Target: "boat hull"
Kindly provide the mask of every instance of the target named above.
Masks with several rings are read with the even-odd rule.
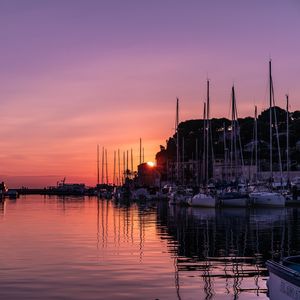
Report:
[[[269,271],[269,278],[267,284],[268,288],[268,292],[270,300],[298,299],[300,299],[300,273],[289,268],[279,263],[271,261],[267,261],[267,267]]]
[[[255,207],[260,207],[264,206],[269,207],[284,207],[285,205],[285,198],[281,194],[265,192],[260,192],[262,193],[254,193],[250,194],[251,204]]]
[[[197,194],[188,201],[188,205],[194,207],[215,207],[216,205],[216,199],[213,197],[209,195],[203,194]]]

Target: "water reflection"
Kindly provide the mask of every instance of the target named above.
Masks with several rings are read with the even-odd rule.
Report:
[[[150,299],[267,299],[266,288],[267,271],[264,262],[270,258],[277,260],[284,256],[298,254],[300,249],[299,208],[279,209],[210,209],[171,207],[165,202],[141,203],[132,203],[93,198],[29,197],[13,202],[7,201],[5,222],[0,218],[0,225],[3,232],[0,248],[0,263],[5,271],[0,271],[0,299],[18,299],[17,293],[25,293],[23,298],[36,299],[41,290],[46,290],[48,296],[43,299],[95,299],[101,294],[102,299],[140,299],[140,295]],[[28,289],[24,292],[24,283],[17,283],[27,276],[31,279]],[[5,206],[0,207],[0,217],[4,213]],[[7,289],[13,283],[16,289]]]
[[[1,201],[0,199],[0,217],[5,215],[5,210],[6,202],[5,201]]]
[[[267,271],[265,265],[265,261],[270,258],[278,260],[285,256],[299,254],[300,246],[298,241],[299,231],[298,216],[299,212],[298,208],[280,209],[216,209],[182,208],[171,206],[168,215],[165,210],[158,209],[158,216],[163,224],[167,226],[169,236],[178,243],[176,269],[179,278],[181,273],[185,276],[184,272],[197,273],[189,276],[198,276],[203,278],[203,289],[205,293],[205,299],[216,299],[220,293],[231,295],[236,299],[240,293],[259,296],[266,298],[266,287]],[[174,252],[173,247],[170,253]]]

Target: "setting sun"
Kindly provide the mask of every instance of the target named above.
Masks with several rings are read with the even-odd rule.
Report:
[[[150,167],[154,167],[155,165],[155,163],[150,161],[146,163],[148,164],[147,165]]]

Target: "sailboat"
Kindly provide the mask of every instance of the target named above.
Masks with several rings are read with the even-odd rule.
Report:
[[[203,153],[207,155],[204,159],[204,162],[206,162],[206,185],[207,187],[208,179],[208,174],[209,152],[209,141],[211,137],[210,125],[209,118],[210,118],[209,113],[209,106],[210,102],[209,91],[209,80],[207,80],[207,97],[206,110],[206,114],[204,117],[204,123],[206,124],[206,128],[207,132],[205,136],[206,138],[206,151]],[[200,191],[200,192],[191,198],[189,199],[188,204],[189,206],[208,207],[215,207],[216,205],[216,198],[206,192]],[[212,156],[212,160],[213,162],[213,158]]]
[[[190,189],[186,189],[182,187],[173,187],[168,196],[170,205],[187,205],[187,202],[191,199],[193,195],[193,191]],[[179,149],[179,100],[177,97],[176,106],[176,120],[175,124],[176,130],[176,174],[177,184],[179,184],[180,180],[180,176]],[[182,176],[182,182],[183,180],[183,176]]]
[[[241,177],[242,177],[244,161],[243,160],[241,141],[239,133],[238,119],[237,112],[234,86],[232,86],[232,105],[231,138],[230,163],[230,171],[232,179],[236,180]],[[219,196],[220,206],[240,207],[245,207],[249,205],[249,197],[246,191],[239,190],[237,186],[236,188],[232,188],[222,192]],[[241,149],[238,152],[238,146]]]
[[[249,194],[251,201],[252,206],[259,206],[280,207],[285,207],[285,199],[283,195],[277,192],[269,191],[255,191]],[[272,137],[273,133],[272,126],[272,118],[274,103],[274,93],[272,76],[271,71],[271,59],[269,62],[269,82],[270,108],[269,106],[270,112],[270,120],[269,124],[270,128],[270,177],[272,182],[273,176],[273,160]],[[278,133],[277,124],[276,127],[277,143],[278,149],[279,159],[281,178],[282,178],[281,156],[279,146]],[[276,111],[275,114],[275,123],[277,123],[276,116]]]

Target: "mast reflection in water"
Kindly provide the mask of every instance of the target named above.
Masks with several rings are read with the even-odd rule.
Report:
[[[266,210],[230,209],[205,209],[170,207],[165,202],[143,203],[125,203],[93,198],[65,198],[33,196],[26,196],[13,201],[8,199],[1,207],[0,216],[1,242],[0,247],[0,299],[268,299],[266,287],[267,271],[264,262],[270,258],[277,260],[286,255],[294,255],[299,253],[299,238],[298,209],[270,209]]]

